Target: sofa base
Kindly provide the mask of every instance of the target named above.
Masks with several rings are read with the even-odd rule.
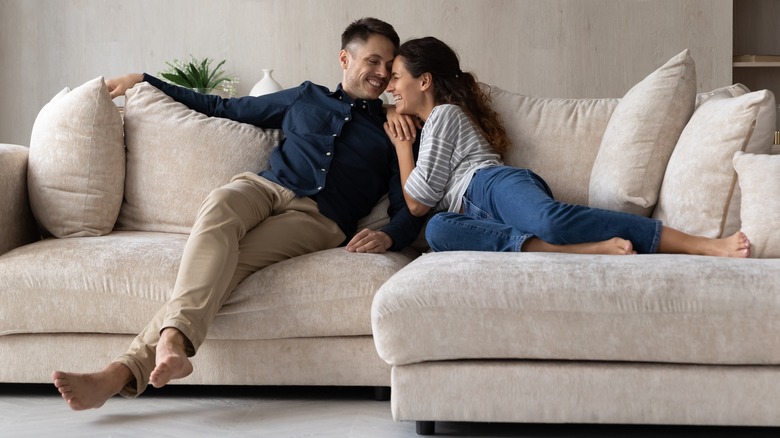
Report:
[[[390,367],[377,355],[371,335],[350,337],[278,339],[274,340],[207,340],[193,359],[195,371],[190,377],[175,381],[180,384],[229,385],[371,386],[384,387],[390,386]],[[129,335],[96,334],[25,334],[0,336],[0,383],[50,383],[53,370],[88,372],[99,370],[126,350],[134,336]]]
[[[434,421],[478,422],[640,424],[755,426],[780,426],[777,408],[780,404],[780,366],[717,366],[673,364],[499,360],[429,362],[392,367],[392,417],[397,421],[414,420],[421,435],[434,433]]]

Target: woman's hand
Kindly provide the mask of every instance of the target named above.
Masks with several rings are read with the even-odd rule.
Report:
[[[414,141],[418,130],[422,128],[418,118],[411,116],[397,113],[395,107],[390,106],[386,108],[387,114],[386,113],[387,121],[385,125],[385,130],[391,139],[397,138],[403,141]]]
[[[392,126],[389,121],[384,123],[384,128],[386,133],[391,141],[395,147],[397,152],[407,150],[411,151],[413,146],[413,140],[408,140],[399,136],[394,133],[398,132],[393,130],[393,124]]]
[[[122,76],[104,80],[107,86],[112,99],[124,95],[127,90],[131,88],[136,84],[143,81],[143,74],[133,73]]]

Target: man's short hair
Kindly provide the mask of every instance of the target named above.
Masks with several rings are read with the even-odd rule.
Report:
[[[346,28],[341,37],[341,50],[347,49],[347,46],[356,40],[363,42],[367,41],[370,35],[375,34],[381,35],[389,39],[393,43],[396,53],[400,45],[400,39],[392,25],[376,18],[369,17],[365,17],[354,21]]]

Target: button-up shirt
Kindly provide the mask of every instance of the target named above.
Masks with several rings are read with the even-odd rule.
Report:
[[[296,195],[315,199],[322,214],[337,223],[346,236],[351,236],[355,232],[358,220],[368,214],[384,194],[388,193],[390,222],[381,229],[393,239],[392,250],[399,250],[411,243],[417,236],[425,220],[410,214],[403,196],[397,159],[394,148],[384,132],[383,125],[386,119],[381,100],[354,100],[345,93],[340,84],[333,93],[326,88],[307,81],[297,87],[258,97],[251,96],[229,99],[199,93],[164,82],[145,73],[145,80],[177,101],[205,115],[225,118],[267,129],[281,129],[285,136],[271,153],[269,169],[259,173],[264,177],[292,190]]]

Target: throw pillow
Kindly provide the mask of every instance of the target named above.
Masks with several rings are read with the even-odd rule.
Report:
[[[31,209],[43,233],[62,238],[106,235],[112,231],[121,206],[125,173],[125,157],[122,120],[118,110],[110,97],[103,78],[98,77],[72,90],[65,88],[41,109],[34,123],[31,135],[28,168],[28,187]]]
[[[696,110],[682,133],[668,164],[654,217],[663,221],[666,225],[688,233],[715,238],[729,236],[740,229],[740,192],[732,162],[735,152],[769,153],[774,129],[773,107],[774,99],[773,94],[765,89],[735,97],[719,96],[713,97],[704,103]]]
[[[247,124],[201,114],[175,101],[149,83],[141,83],[126,92],[124,121],[127,150],[127,172],[124,201],[117,223],[117,229],[182,233],[189,233],[201,203],[212,190],[228,183],[233,176],[243,172],[258,172],[267,167],[271,150],[279,141],[280,131],[266,130]]]
[[[598,153],[592,169],[589,185],[589,206],[628,212],[649,217],[656,202],[667,163],[679,136],[693,112],[696,93],[695,65],[687,49],[674,57],[627,92],[613,113],[605,130]]]
[[[780,257],[780,195],[780,156],[737,152],[733,159],[733,164],[738,176],[739,185],[742,193],[741,206],[742,230],[751,241],[751,257],[774,258]]]
[[[707,92],[697,94],[695,102],[695,108],[699,108],[703,103],[712,98],[723,98],[736,97],[751,92],[744,84],[737,83],[735,84],[723,87]]]

